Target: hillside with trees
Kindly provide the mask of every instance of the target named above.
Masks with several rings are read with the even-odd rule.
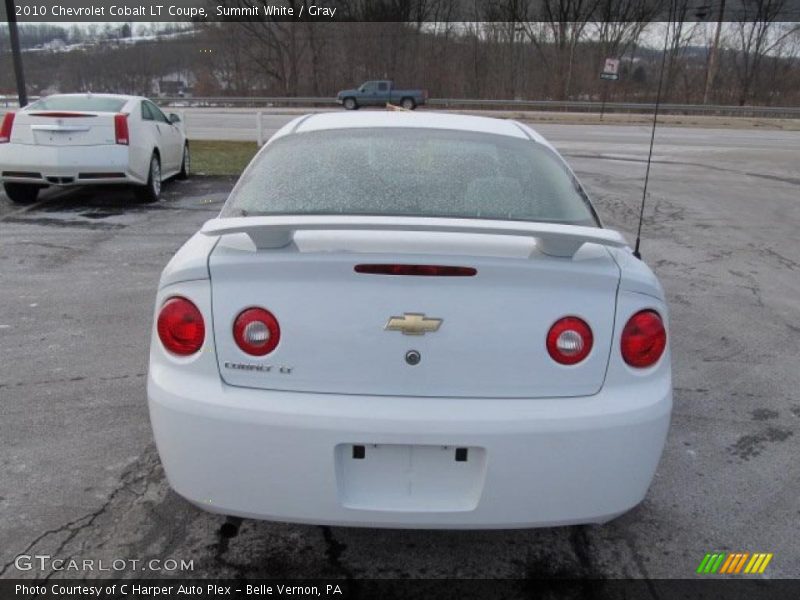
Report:
[[[412,21],[403,23],[231,22],[190,26],[139,24],[74,26],[70,27],[22,25],[21,34],[29,93],[85,91],[175,95],[177,87],[194,96],[333,96],[338,90],[371,78],[393,78],[401,85],[426,88],[434,98],[597,100],[605,90],[610,100],[647,102],[654,98],[665,35],[668,39],[665,78],[666,99],[672,102],[800,106],[800,30],[797,23],[778,22],[768,18],[721,24],[718,51],[711,71],[710,54],[716,23],[686,21],[669,24],[644,19],[615,22],[580,21],[581,12],[553,13],[550,20],[532,21],[513,9],[519,2],[505,0],[493,3],[483,22]],[[15,90],[6,32],[0,39],[0,92],[8,94]],[[598,79],[605,57],[621,58],[620,81],[610,84]],[[581,4],[575,0],[561,0],[560,5]],[[160,85],[165,79],[181,85]]]

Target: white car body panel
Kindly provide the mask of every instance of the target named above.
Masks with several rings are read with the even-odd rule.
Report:
[[[619,269],[602,247],[588,247],[575,255],[568,273],[560,260],[540,254],[533,259],[450,257],[449,263],[469,265],[478,269],[476,277],[423,278],[410,284],[408,278],[358,274],[353,271],[355,263],[389,263],[442,264],[435,254],[321,252],[308,261],[308,253],[278,252],[269,256],[221,240],[210,257],[217,353],[223,380],[232,385],[290,391],[412,396],[515,397],[525,398],[590,395],[599,392],[606,370],[614,320],[614,300],[619,278]],[[293,368],[289,377],[274,369],[268,373],[225,366],[257,362],[241,351],[227,332],[241,310],[269,302],[269,310],[281,316],[282,342],[269,357],[269,363]],[[569,381],[562,380],[565,367],[549,359],[543,341],[551,324],[569,313],[592,323],[596,345],[585,361],[569,369]],[[396,332],[383,331],[388,318],[408,312],[444,319],[438,333],[411,338]],[[403,354],[412,349],[422,353],[423,362],[413,367],[403,364]],[[342,330],[351,335],[348,353],[339,352]],[[339,236],[338,247],[350,246],[345,233]],[[325,290],[327,301],[320,303],[319,290]]]
[[[127,114],[129,141],[128,145],[116,144],[113,119],[116,113],[88,111],[86,117],[57,118],[37,115],[37,113],[60,112],[37,109],[32,105],[17,111],[9,142],[0,144],[0,178],[4,182],[64,187],[78,185],[147,184],[151,158],[154,152],[159,154],[163,180],[180,172],[186,138],[182,125],[144,119],[140,104],[148,99],[140,97],[94,93],[93,97],[115,98],[125,102],[119,113]],[[63,96],[84,96],[78,93]],[[64,111],[77,114],[83,111]]]
[[[649,268],[631,254],[619,235],[602,229],[581,233],[582,227],[511,223],[489,226],[481,220],[413,227],[417,218],[252,217],[212,220],[180,249],[162,273],[154,317],[169,298],[181,296],[196,304],[207,331],[201,351],[186,358],[166,352],[153,325],[148,380],[149,407],[157,447],[170,484],[178,493],[205,510],[244,517],[319,524],[414,528],[511,528],[606,522],[642,501],[655,473],[669,427],[672,402],[670,346],[653,366],[638,370],[626,365],[619,351],[622,328],[632,315],[647,308],[658,312],[669,329],[663,291]],[[396,125],[489,130],[539,141],[509,122],[457,116],[384,113],[346,114],[297,119],[276,135],[292,135],[301,128]],[[273,353],[260,359],[241,352],[230,333],[236,314],[250,306],[263,306],[274,312],[281,324],[281,342]],[[591,354],[576,366],[558,365],[548,356],[544,340],[550,324],[564,315],[579,315],[592,325],[595,343]],[[447,264],[475,267],[476,276],[460,278],[391,277],[353,272],[355,263]],[[414,337],[383,329],[388,318],[408,311],[444,319],[437,333]],[[580,241],[570,254],[555,256],[541,251],[542,235]],[[404,364],[402,355],[412,347],[424,357],[418,365]],[[456,449],[466,449],[467,460],[457,460]],[[365,459],[356,458],[354,447],[364,447]]]

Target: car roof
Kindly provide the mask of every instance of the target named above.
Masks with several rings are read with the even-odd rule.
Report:
[[[329,112],[306,115],[292,121],[276,133],[274,139],[289,134],[351,128],[403,128],[444,129],[503,135],[520,139],[529,139],[545,145],[550,146],[544,138],[532,129],[513,120],[430,111],[421,112],[399,111],[349,111],[347,112]]]

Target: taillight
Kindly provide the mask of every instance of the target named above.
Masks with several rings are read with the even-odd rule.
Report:
[[[15,117],[15,112],[7,112],[4,117],[2,124],[0,127],[0,143],[8,143],[10,140],[12,130]]]
[[[256,356],[263,356],[273,351],[277,346],[280,340],[280,329],[278,321],[272,313],[264,309],[255,307],[246,309],[237,316],[233,326],[233,336],[239,348],[248,354]]]
[[[578,317],[569,316],[560,319],[552,325],[547,335],[546,343],[549,354],[559,364],[572,365],[580,362],[587,357],[593,346],[593,335],[591,329],[587,323]]]
[[[116,114],[114,117],[115,132],[116,144],[121,145],[129,145],[129,131],[127,118],[127,114]]]
[[[622,332],[621,339],[621,353],[623,358],[628,365],[638,368],[646,368],[656,363],[662,355],[666,346],[666,331],[661,318],[658,313],[652,310],[644,310],[635,314],[629,319]]]
[[[205,327],[202,315],[196,306],[190,301],[182,297],[171,297],[162,307],[157,320],[157,329],[159,337],[164,347],[171,353],[182,356],[187,356],[195,353],[201,349],[204,341]]]

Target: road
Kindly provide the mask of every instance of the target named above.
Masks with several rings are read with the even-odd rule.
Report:
[[[260,110],[252,108],[172,108],[167,110],[178,112],[183,118],[187,133],[191,139],[208,140],[256,141],[258,136],[258,113],[261,112],[262,139],[266,139],[291,119],[304,114],[341,111],[341,108],[265,108]],[[700,128],[694,137],[685,127],[679,127],[684,132],[677,135],[677,139],[685,141],[695,137],[707,138],[708,129],[702,127],[716,127],[710,131],[720,132],[724,140],[728,126],[736,131],[737,126],[752,127],[775,131],[780,134],[782,128],[790,137],[800,130],[800,119],[745,119],[730,117],[662,115],[659,122],[671,125],[692,124]],[[528,121],[536,128],[558,136],[565,135],[562,124],[601,125],[598,114],[560,112],[485,110],[468,111],[448,111],[502,118],[513,118]],[[648,126],[652,119],[649,115],[631,114],[608,114],[605,118],[609,126],[614,124]],[[601,126],[597,131],[612,131],[618,134],[626,130],[634,130],[638,127],[611,127]],[[665,129],[664,139],[670,139],[669,129]],[[575,135],[580,139],[581,133],[579,128],[571,128],[576,130]],[[427,112],[431,109],[418,109],[417,113]],[[744,139],[732,133],[742,143]]]
[[[110,560],[120,558],[193,559],[194,570],[180,575],[259,577],[337,576],[346,577],[523,577],[572,576],[691,577],[706,551],[773,552],[766,577],[800,577],[798,530],[800,398],[800,234],[798,134],[777,131],[673,129],[659,131],[644,227],[643,255],[663,282],[671,309],[675,396],[673,424],[656,478],[643,504],[609,525],[498,532],[388,531],[230,520],[198,511],[168,489],[153,446],[145,403],[145,378],[153,298],[160,270],[183,241],[219,209],[234,181],[209,177],[168,184],[160,204],[136,207],[126,192],[45,193],[43,202],[23,212],[0,196],[0,449],[0,577],[53,575],[36,570],[17,572],[12,563],[18,553]],[[633,239],[649,138],[647,127],[547,126],[538,128],[564,153],[590,191],[605,222]]]

